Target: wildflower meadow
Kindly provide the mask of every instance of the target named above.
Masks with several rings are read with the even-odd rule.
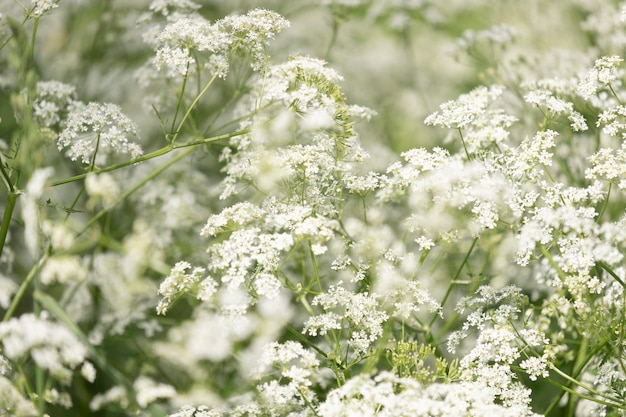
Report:
[[[626,2],[601,0],[0,0],[0,417],[145,417],[521,417],[626,416]]]

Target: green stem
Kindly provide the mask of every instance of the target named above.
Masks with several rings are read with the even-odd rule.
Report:
[[[15,188],[11,180],[9,173],[6,171],[4,161],[3,163],[2,158],[0,158],[0,176],[6,187],[9,192],[15,192]]]
[[[573,372],[572,377],[577,378],[578,373],[583,370],[587,360],[585,356],[588,350],[588,340],[585,338],[581,338],[581,342],[579,347],[577,353],[574,365],[572,370]],[[575,401],[574,396],[569,395],[567,403],[567,408],[569,411],[569,415],[573,415],[575,408]],[[568,386],[572,386],[571,382]]]
[[[13,189],[13,191],[10,191],[7,197],[7,202],[0,227],[0,258],[2,255],[4,246],[13,214],[14,210],[17,200],[19,194]]]
[[[162,148],[132,160],[110,166],[92,171],[91,173],[103,173],[112,171],[142,162],[165,155],[177,149],[196,146],[234,137],[249,133],[249,130],[242,130],[212,137],[204,138],[187,143],[176,145],[168,145]],[[53,187],[81,180],[85,178],[90,173],[84,173],[78,175],[59,180],[52,183]]]
[[[619,97],[613,88],[612,84],[610,83],[609,82],[608,87],[609,89],[616,100],[620,105],[624,105],[623,104]]]
[[[310,255],[314,273],[320,293],[322,293],[324,290],[320,279],[318,266],[316,260],[315,255],[313,252],[311,241],[309,239],[308,243],[308,247]]]
[[[308,338],[304,336],[298,331],[290,325],[286,324],[286,329],[291,335],[301,343],[311,348],[317,352],[321,356],[325,359],[328,359],[328,354],[316,345]]]
[[[458,130],[461,140],[465,153],[467,157],[468,161],[471,161],[472,159],[467,148],[462,132],[461,128],[456,129]]]
[[[309,401],[304,393],[299,387],[297,390],[300,395],[306,406],[310,409],[314,416],[319,416],[319,415],[316,410],[312,403]]]
[[[552,364],[549,368],[565,379],[571,384],[579,387],[590,393],[591,395],[584,394],[569,386],[564,385],[555,381],[549,380],[558,385],[562,389],[578,397],[582,398],[601,404],[624,410],[626,409],[626,405],[621,404],[619,400],[597,391],[587,385],[576,379],[571,377],[566,373],[562,371]]]
[[[544,245],[540,245],[540,250],[541,248],[542,253],[546,258],[550,264],[556,271],[559,277],[562,281],[565,281],[566,277],[565,273],[556,262],[548,250]]]
[[[88,350],[94,362],[103,372],[107,374],[119,385],[124,386],[127,391],[131,394],[133,400],[137,397],[131,381],[111,363],[92,345],[88,338],[79,327],[65,312],[54,298],[47,294],[41,291],[35,291],[34,296],[35,300],[39,303],[61,323],[62,323],[81,341]]]
[[[579,359],[576,364],[573,368],[572,373],[572,378],[577,378],[582,372],[589,361],[596,355],[598,351],[602,349],[603,345],[597,346],[589,352],[586,352],[587,354],[585,358],[581,360],[579,354],[578,357]],[[558,396],[556,396],[548,407],[543,413],[545,416],[549,415],[552,411],[560,402],[566,391],[562,391]],[[547,380],[556,385],[558,384],[553,381]],[[569,386],[573,385],[570,381]],[[536,356],[540,356],[535,353]]]
[[[33,25],[33,29],[31,39],[31,43],[29,49],[29,53],[27,65],[27,68],[32,68],[34,61],[34,56],[36,37],[38,29],[39,17],[35,17]]]
[[[458,283],[458,279],[463,269],[467,263],[472,252],[479,238],[474,238],[470,247],[465,256],[454,277],[451,281],[441,302],[442,307],[444,306],[454,287]],[[430,329],[438,316],[439,315],[435,314],[429,323],[428,328]]]
[[[611,193],[612,184],[613,183],[609,182],[608,187],[606,199],[600,212],[596,219],[596,223],[600,224],[600,221],[604,214],[609,204],[610,197]]]
[[[124,193],[111,205],[103,209],[90,219],[88,223],[77,233],[77,237],[81,235],[103,216],[119,203],[124,200],[147,183],[159,175],[168,168],[195,150],[193,148],[189,148],[173,158],[160,167],[155,170],[148,176],[132,187]]]
[[[206,85],[195,98],[185,113],[178,125],[175,132],[173,132],[173,136],[171,142],[172,146],[177,138],[182,128],[182,127],[197,104],[202,96],[203,96],[217,78],[217,75],[214,75],[208,82]]]
[[[189,72],[189,63],[187,63],[187,67],[186,72],[183,78],[183,81],[177,103],[170,130],[170,134],[173,134],[170,144],[174,142],[178,134],[179,130],[174,131],[174,127],[176,123],[176,120],[180,111],[186,89],[186,85],[188,80]]]
[[[626,284],[608,265],[601,261],[597,261],[596,264],[607,272],[612,277],[624,288],[626,288]]]
[[[45,253],[36,265],[32,268],[27,276],[20,286],[17,292],[13,298],[11,304],[7,310],[2,321],[6,322],[12,317],[15,310],[32,282],[46,263],[49,257],[49,253]]]

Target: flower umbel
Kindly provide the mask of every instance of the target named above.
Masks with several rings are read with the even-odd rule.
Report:
[[[97,103],[93,102],[86,105],[77,106],[69,115],[64,129],[59,136],[58,141],[59,151],[69,147],[67,154],[72,161],[79,160],[84,164],[91,164],[105,161],[110,154],[128,154],[132,160],[140,156],[143,152],[140,145],[132,141],[138,138],[138,130],[136,125],[124,114],[118,105],[107,103]]]

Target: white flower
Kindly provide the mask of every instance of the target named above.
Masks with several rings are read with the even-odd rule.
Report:
[[[64,119],[68,110],[76,101],[76,90],[74,86],[62,83],[58,81],[39,81],[36,86],[36,96],[33,102],[33,107],[34,115],[40,126],[53,127]]]
[[[173,386],[166,384],[159,383],[145,376],[141,376],[134,382],[133,387],[136,392],[136,399],[139,406],[145,408],[149,404],[157,400],[157,399],[170,398],[176,395],[176,391]]]
[[[96,370],[92,363],[87,361],[85,361],[82,366],[81,369],[81,374],[87,381],[92,383],[95,381],[96,375]]]
[[[356,355],[366,353],[372,343],[382,335],[384,322],[389,318],[387,314],[379,308],[378,302],[375,297],[366,293],[354,293],[339,286],[332,286],[327,293],[323,293],[313,298],[312,305],[322,307],[324,313],[308,318],[304,325],[303,333],[311,335],[324,334],[331,330],[339,330],[345,327],[351,336],[347,343],[354,349]]]
[[[16,417],[34,417],[40,414],[35,407],[35,405],[28,399],[24,397],[20,391],[14,386],[13,382],[4,376],[0,376],[0,403],[4,409],[3,412],[10,412],[10,415]]]
[[[320,365],[319,361],[316,357],[315,353],[310,350],[305,349],[300,343],[292,341],[288,341],[283,343],[272,342],[266,346],[258,367],[255,372],[260,379],[262,373],[266,372],[268,367],[275,367],[284,372],[291,370],[294,365],[298,365],[304,369],[314,369]]]
[[[482,86],[477,88],[466,94],[461,95],[457,100],[448,101],[440,105],[440,110],[432,114],[425,119],[425,123],[429,125],[460,129],[472,123],[478,118],[484,114],[488,106],[500,96],[504,92],[504,88],[497,85],[489,87]]]
[[[6,357],[16,362],[25,359],[29,354],[37,365],[48,371],[62,383],[67,385],[70,381],[73,369],[84,362],[87,354],[87,349],[76,337],[72,332],[62,325],[37,317],[33,314],[25,314],[17,318],[13,318],[6,322],[0,323],[0,341],[4,348],[3,352]]]
[[[192,292],[197,291],[198,298],[204,300],[209,300],[216,291],[217,285],[212,277],[202,277],[207,269],[200,267],[192,267],[191,264],[185,261],[180,261],[172,268],[170,273],[159,286],[159,294],[163,297],[159,302],[157,309],[158,314],[165,314],[169,308],[174,298],[184,292]]]
[[[606,56],[596,60],[594,67],[583,76],[578,85],[578,94],[584,98],[588,99],[596,94],[600,88],[607,86],[617,79],[618,73],[618,67],[623,60],[621,57],[614,55],[612,56]]]
[[[158,13],[164,16],[169,16],[174,11],[178,12],[183,11],[189,12],[194,11],[202,7],[198,4],[190,0],[153,0],[149,6],[149,10],[154,13]]]
[[[59,0],[32,0],[31,2],[33,6],[30,14],[35,17],[40,17],[47,13],[51,10],[58,7]]]
[[[264,211],[260,209],[256,206],[248,202],[244,201],[235,204],[222,210],[219,214],[210,216],[206,224],[201,230],[200,235],[205,237],[214,236],[223,231],[242,226],[262,218]]]
[[[40,273],[40,278],[43,285],[51,285],[57,283],[66,284],[72,282],[78,282],[86,279],[88,272],[84,265],[82,263],[80,257],[68,255],[70,256],[55,256],[48,260]]]
[[[117,200],[121,192],[119,184],[111,174],[107,173],[98,173],[100,174],[89,173],[85,179],[85,188],[92,200],[91,203],[94,204],[101,201],[105,207],[113,205]]]
[[[246,51],[252,57],[251,64],[252,68],[258,71],[264,69],[267,64],[267,42],[272,39],[278,33],[289,26],[289,22],[277,13],[266,9],[254,9],[244,15],[229,16],[217,22],[221,27],[225,27],[230,33],[232,38],[232,45],[233,49]]]
[[[107,154],[114,153],[129,154],[132,160],[143,154],[141,146],[128,139],[138,137],[137,127],[122,111],[120,107],[114,104],[93,102],[86,105],[79,106],[70,113],[65,127],[58,139],[58,145],[59,151],[69,147],[68,156],[73,160],[79,159],[83,164],[90,164],[94,160],[104,160]]]
[[[538,89],[531,91],[524,96],[524,100],[528,103],[540,108],[544,109],[544,113],[548,116],[551,116],[561,114],[566,114],[571,122],[571,126],[574,131],[583,131],[588,129],[584,116],[578,112],[574,110],[573,104],[555,96],[553,92],[547,89]]]
[[[229,16],[212,23],[197,14],[189,14],[178,13],[176,18],[169,19],[168,23],[159,31],[155,39],[146,38],[156,51],[152,63],[157,71],[164,69],[166,77],[175,79],[204,70],[221,78],[225,78],[229,70],[229,60],[234,52],[241,51],[251,57],[250,63],[254,70],[263,70],[267,64],[267,46],[269,41],[283,29],[289,26],[289,22],[276,13],[261,9],[255,9],[244,15]],[[151,6],[152,11],[168,16],[170,8],[190,11],[200,6],[190,2],[179,1],[175,4],[168,4],[163,1]],[[148,78],[156,78],[156,74],[149,74]]]
[[[40,168],[35,171],[27,185],[22,201],[22,217],[24,221],[24,235],[27,247],[31,254],[35,254],[39,251],[40,239],[41,236],[40,231],[38,201],[44,191],[46,183],[50,177],[54,174],[54,170],[51,166],[46,168]]]
[[[529,377],[532,381],[536,381],[540,377],[546,378],[549,376],[549,372],[547,368],[547,362],[545,358],[534,357],[530,357],[520,363],[520,367],[528,373]]]
[[[619,136],[623,138],[626,133],[626,106],[618,105],[609,108],[602,112],[598,117],[596,124],[597,126],[602,128],[602,132],[610,136]]]
[[[332,390],[318,408],[317,414],[322,417],[378,416],[385,417],[403,416],[422,417],[455,417],[462,416],[489,417],[495,416],[510,417],[540,417],[533,413],[529,405],[528,392],[514,386],[513,392],[525,401],[514,404],[501,402],[493,390],[479,382],[439,383],[423,386],[415,380],[408,378],[400,378],[389,372],[382,372],[374,377],[364,374],[357,375],[338,388]]]
[[[276,299],[279,295],[279,291],[282,287],[281,283],[274,275],[267,273],[262,273],[257,275],[254,279],[254,287],[257,294],[268,299]]]

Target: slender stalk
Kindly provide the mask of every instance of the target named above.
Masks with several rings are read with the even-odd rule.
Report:
[[[0,258],[2,255],[4,246],[13,214],[14,210],[19,194],[14,191],[9,191],[7,198],[7,204],[4,211],[2,222],[0,226]]]
[[[188,108],[178,125],[175,132],[173,132],[173,136],[171,142],[172,146],[173,145],[179,134],[183,126],[190,114],[197,104],[202,96],[203,96],[217,78],[217,75],[214,75],[196,97]]]
[[[188,62],[181,89],[178,99],[177,104],[170,128],[170,134],[173,135],[170,141],[172,145],[178,135],[179,129],[174,130],[175,123],[181,108],[184,96],[189,75],[189,62]]]
[[[5,322],[9,320],[13,315],[22,298],[33,281],[45,264],[49,258],[49,254],[45,253],[36,265],[32,268],[27,276],[20,286],[4,316],[2,321]]]
[[[310,239],[308,242],[308,247],[310,255],[313,268],[313,270],[316,280],[320,292],[321,294],[324,290],[320,278],[319,271],[316,258],[312,248],[312,245]]]
[[[578,397],[619,409],[626,410],[626,405],[621,403],[618,399],[594,390],[593,388],[570,376],[553,365],[549,365],[551,369],[570,383],[579,387],[590,393],[591,395],[584,394],[569,386],[566,386],[555,381],[549,380],[557,384],[562,389]]]
[[[463,147],[468,160],[469,161],[473,160],[467,148],[466,143],[463,136],[462,129],[460,128],[456,129],[458,130]]]
[[[148,176],[132,187],[124,193],[111,205],[103,209],[90,219],[88,223],[77,233],[77,237],[81,235],[103,216],[119,203],[124,200],[147,183],[158,176],[168,168],[195,150],[193,148],[189,148],[173,158],[155,170]]]
[[[600,224],[600,221],[609,205],[611,192],[612,186],[612,182],[609,182],[608,187],[606,198],[603,205],[601,210],[596,219],[596,223]]]
[[[212,137],[204,138],[186,143],[177,145],[168,145],[162,148],[132,160],[99,169],[94,169],[91,173],[102,173],[109,172],[162,156],[167,154],[177,149],[202,145],[221,140],[227,139],[245,134],[249,132],[249,130],[242,130]],[[78,181],[83,179],[90,173],[85,173],[52,182],[53,187]]]
[[[455,275],[451,281],[441,302],[441,306],[444,306],[454,287],[458,283],[458,279],[463,269],[467,263],[472,252],[479,238],[475,238],[472,243],[464,258]],[[428,325],[429,330],[438,316],[435,314]]]
[[[626,288],[626,284],[608,265],[601,261],[597,261],[597,265],[608,273],[624,288]]]

